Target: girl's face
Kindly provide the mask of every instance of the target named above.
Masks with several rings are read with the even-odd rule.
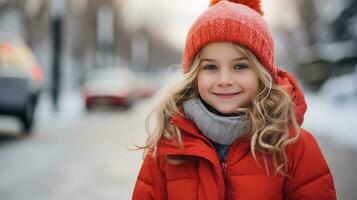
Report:
[[[259,86],[259,80],[253,68],[253,64],[235,47],[233,43],[227,42],[217,42],[206,45],[201,52],[200,70],[198,73],[198,90],[199,94],[204,101],[221,113],[226,114],[231,114],[238,108],[245,107],[249,107],[252,99],[257,94]]]

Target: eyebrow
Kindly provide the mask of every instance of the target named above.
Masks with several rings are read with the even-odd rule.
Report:
[[[239,57],[231,59],[231,61],[247,60],[249,59],[246,57]],[[205,61],[209,61],[213,62],[217,60],[210,58],[204,58],[200,60],[202,61],[201,62]]]

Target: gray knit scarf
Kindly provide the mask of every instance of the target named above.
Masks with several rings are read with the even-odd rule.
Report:
[[[214,142],[223,145],[230,145],[237,139],[246,133],[247,127],[247,121],[241,116],[219,116],[208,110],[201,100],[198,98],[194,98],[196,99],[191,99],[183,103],[183,106],[187,117],[193,121],[202,133],[204,135]]]

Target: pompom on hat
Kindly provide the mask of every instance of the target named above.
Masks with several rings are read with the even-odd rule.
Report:
[[[229,1],[245,5],[253,9],[259,13],[261,15],[263,15],[264,14],[261,7],[262,7],[261,5],[261,1],[259,0],[231,0]],[[212,6],[216,4],[222,0],[211,0],[209,4],[209,6]]]
[[[208,9],[203,12],[193,24],[190,29],[187,37],[182,59],[183,72],[186,73],[189,71],[194,58],[200,49],[206,45],[213,42],[226,41],[239,44],[251,50],[270,73],[275,81],[276,79],[277,70],[275,66],[274,45],[271,33],[269,31],[266,23],[262,17],[263,13],[260,0],[234,0],[230,1],[224,0],[211,0]]]

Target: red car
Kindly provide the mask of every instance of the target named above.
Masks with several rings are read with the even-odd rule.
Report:
[[[120,106],[128,108],[132,105],[135,99],[134,84],[134,77],[133,73],[130,69],[122,67],[103,67],[91,71],[87,77],[85,82],[82,88],[82,93],[84,98],[86,109],[89,110],[97,105],[107,105]]]

